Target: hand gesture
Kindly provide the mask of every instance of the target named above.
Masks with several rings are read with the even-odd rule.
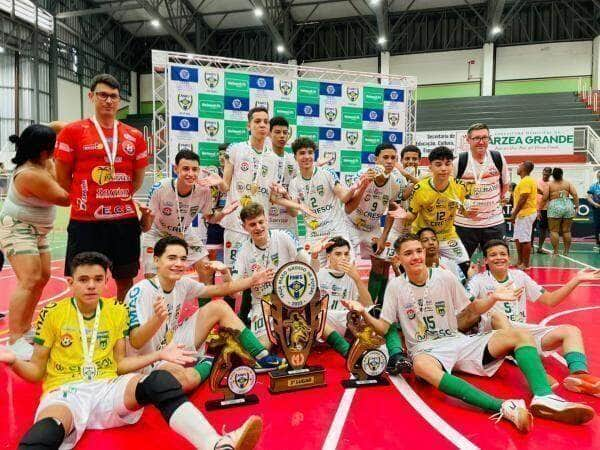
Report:
[[[497,301],[506,302],[518,301],[522,294],[525,288],[514,289],[514,282],[510,282],[509,284],[502,286],[497,287],[492,294],[493,298]]]
[[[258,286],[263,284],[272,282],[275,274],[274,270],[271,268],[267,268],[259,270],[253,274],[251,278],[252,280],[252,286]]]
[[[356,267],[356,266],[349,261],[341,261],[338,265],[341,270],[355,280],[360,279],[360,276]]]
[[[471,278],[478,273],[482,271],[485,266],[485,265],[480,262],[482,261],[476,260],[478,261],[471,262],[468,271],[467,276],[469,279]]]
[[[206,187],[218,186],[223,180],[220,176],[205,169],[202,169],[201,172],[207,175],[197,180],[197,185],[201,186]]]
[[[328,237],[323,237],[325,238],[322,238],[318,241],[309,245],[310,253],[313,255],[320,253],[321,251],[326,249],[332,246],[334,243],[327,238]]]
[[[352,311],[361,314],[365,312],[365,307],[360,302],[352,300],[342,299],[341,298],[341,302],[344,307],[345,307],[350,311]]]
[[[596,281],[600,280],[600,269],[583,269],[576,274],[576,277],[577,281],[581,282],[588,281]]]
[[[195,362],[195,358],[193,356],[198,352],[187,350],[185,350],[185,344],[177,344],[172,342],[168,345],[159,351],[159,359],[163,361],[167,361],[175,364],[183,366]]]
[[[218,261],[208,261],[205,265],[204,267],[214,272],[224,273],[228,271],[229,270],[227,266],[222,262]]]
[[[375,244],[376,244],[374,251],[375,254],[378,255],[382,253],[385,248],[385,241],[382,236],[381,238],[378,238]]]
[[[270,185],[271,192],[275,194],[282,197],[286,197],[288,194],[287,190],[281,184],[274,182]]]
[[[298,209],[302,212],[304,216],[313,217],[311,218],[317,219],[320,217],[315,213],[306,205],[302,203],[299,203],[298,205]]]
[[[330,164],[333,160],[335,156],[333,155],[331,155],[326,158],[322,157],[318,158],[318,159],[316,162],[317,167],[321,167]]]
[[[161,321],[161,323],[168,319],[169,315],[167,306],[164,298],[160,295],[156,297],[156,298],[153,304],[154,312],[155,316]]]
[[[224,217],[232,213],[233,212],[240,206],[240,201],[236,200],[222,209],[221,212],[222,216]]]
[[[398,208],[392,211],[390,210],[388,211],[388,215],[393,218],[402,220],[407,218],[408,216],[408,212],[403,208],[399,206],[398,207]]]
[[[0,346],[0,363],[4,363],[9,365],[13,365],[16,362],[17,358],[14,352],[6,347],[7,346]]]
[[[151,214],[151,210],[148,206],[141,203],[136,202],[136,204],[142,216],[147,216]]]

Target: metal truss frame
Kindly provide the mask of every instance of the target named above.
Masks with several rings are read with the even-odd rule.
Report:
[[[152,50],[152,78],[153,118],[152,122],[154,179],[159,179],[170,175],[169,163],[175,156],[170,154],[168,122],[169,118],[168,103],[169,94],[168,90],[169,64],[176,63],[201,67],[214,67],[227,70],[239,70],[252,73],[257,72],[272,76],[291,76],[319,81],[381,84],[405,89],[406,117],[405,143],[413,143],[415,138],[417,105],[416,95],[417,83],[416,77],[399,75],[385,75],[378,73],[363,72],[257,61],[205,55],[200,55],[168,51]]]

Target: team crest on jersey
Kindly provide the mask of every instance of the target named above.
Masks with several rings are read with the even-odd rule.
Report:
[[[249,163],[247,161],[243,161],[240,165],[241,170],[244,171],[248,171],[249,169]]]
[[[409,320],[413,320],[416,316],[416,311],[412,308],[410,308],[405,311],[407,316]]]
[[[383,195],[382,197],[382,201],[385,206],[389,201],[389,196],[387,195]]]
[[[218,73],[210,72],[205,72],[204,77],[205,82],[208,87],[211,88],[215,88],[219,83],[219,75]]]
[[[287,80],[280,80],[279,83],[279,89],[282,94],[286,96],[290,94],[292,92],[293,88],[293,84],[291,81]]]
[[[204,123],[204,128],[206,133],[211,137],[213,137],[217,135],[219,131],[219,122],[215,120],[206,120]]]
[[[325,107],[325,111],[324,111],[326,119],[331,122],[335,121],[337,117],[338,113],[338,111],[336,107]]]
[[[324,194],[324,186],[322,185],[317,185],[316,188],[317,193],[321,196],[325,195]]]
[[[435,309],[438,315],[443,316],[445,315],[446,311],[446,305],[444,301],[437,301],[439,302],[435,302],[434,307],[435,305]]]
[[[73,342],[73,337],[68,333],[64,333],[60,338],[60,343],[62,347],[66,348],[71,346]]]
[[[261,175],[262,177],[266,177],[268,172],[268,166],[263,165],[261,168]]]
[[[130,141],[129,140],[125,140],[122,144],[122,150],[129,156],[133,156],[134,152],[135,152],[135,148],[134,144]]]
[[[346,94],[349,99],[353,102],[355,102],[359,99],[360,92],[358,87],[350,87],[350,86],[346,88]]]
[[[108,344],[108,332],[103,332],[105,333],[99,333],[98,337],[99,347],[104,350],[107,348]]]
[[[178,103],[180,107],[183,111],[189,111],[191,108],[193,104],[193,96],[190,94],[178,94],[177,99]]]
[[[387,115],[388,121],[389,124],[393,127],[397,126],[399,122],[400,118],[400,114],[397,112],[395,112],[389,111]]]
[[[170,216],[172,213],[172,209],[169,207],[164,207],[162,210],[162,214],[165,216]]]
[[[346,141],[347,141],[349,145],[353,146],[357,143],[359,135],[360,134],[356,131],[346,131],[345,133]]]

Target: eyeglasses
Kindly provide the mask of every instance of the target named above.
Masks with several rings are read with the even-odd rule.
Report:
[[[109,99],[113,102],[115,102],[119,101],[120,97],[118,94],[110,94],[106,92],[100,91],[98,91],[94,93],[99,99],[105,102]]]
[[[482,137],[477,136],[475,137],[469,137],[469,139],[475,142],[489,142],[490,138],[489,136],[480,136]]]

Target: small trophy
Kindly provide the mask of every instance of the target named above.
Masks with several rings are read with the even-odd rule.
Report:
[[[325,386],[325,369],[321,366],[306,366],[308,356],[315,339],[322,334],[326,320],[328,297],[321,298],[316,275],[312,268],[307,264],[299,262],[290,262],[281,267],[277,272],[274,278],[270,304],[264,301],[262,305],[269,339],[275,344],[280,344],[288,363],[289,368],[269,372],[271,393],[277,393],[310,388],[314,387]]]
[[[224,393],[224,398],[207,401],[205,405],[208,411],[259,403],[256,394],[245,395],[252,390],[256,382],[256,375],[252,367],[244,364],[253,361],[251,355],[246,352],[238,341],[240,331],[221,327],[216,335],[210,335],[207,340],[210,350],[221,350],[215,362],[210,377],[210,386],[213,392],[220,392]]]
[[[346,362],[346,367],[352,374],[354,378],[342,380],[342,385],[346,388],[356,388],[360,387],[389,385],[389,381],[382,376],[387,364],[387,359],[384,353],[378,348],[385,343],[385,339],[378,335],[372,327],[366,324],[361,315],[355,312],[348,312],[347,319],[348,328],[356,338],[349,351]]]

